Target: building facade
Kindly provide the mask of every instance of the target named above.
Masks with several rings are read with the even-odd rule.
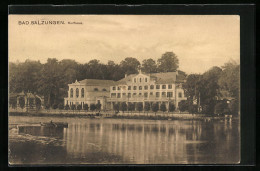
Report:
[[[154,103],[158,103],[160,104],[165,103],[167,107],[171,103],[175,105],[178,109],[178,103],[182,100],[186,100],[182,86],[185,80],[185,77],[177,72],[157,73],[147,74],[139,72],[138,74],[125,75],[125,78],[118,81],[104,80],[100,80],[88,79],[73,83],[69,85],[68,98],[64,98],[64,103],[70,105],[74,104],[79,105],[79,104],[83,105],[87,103],[88,105],[93,104],[101,103],[101,109],[106,110],[112,110],[114,105],[120,103],[124,102],[127,104],[132,103],[134,104],[142,102],[144,107],[145,103],[153,104]]]
[[[88,79],[84,79],[86,80],[78,81],[76,80],[73,84],[68,84],[69,88],[68,93],[68,97],[64,99],[64,106],[67,105],[71,106],[73,105],[77,105],[75,106],[81,105],[88,104],[88,106],[99,103],[101,104],[101,108],[102,110],[106,109],[107,99],[108,98],[110,94],[109,89],[110,91],[110,86],[114,86],[115,82],[111,80],[106,80]]]

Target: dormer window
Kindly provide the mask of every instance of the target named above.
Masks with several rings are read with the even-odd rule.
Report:
[[[120,87],[118,86],[117,90],[120,90]]]
[[[145,78],[145,82],[147,82],[147,78]]]
[[[70,92],[70,97],[73,98],[73,89],[71,87]]]
[[[84,98],[84,88],[82,88],[81,91],[81,98]]]
[[[140,82],[142,82],[142,78],[140,78]]]

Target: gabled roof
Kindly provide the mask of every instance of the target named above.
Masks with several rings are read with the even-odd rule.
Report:
[[[150,76],[151,79],[154,80],[156,84],[169,84],[177,82],[184,82],[185,78],[185,76],[181,74],[177,74],[177,72],[168,72],[164,73],[155,73],[147,74],[141,73],[148,76]],[[125,84],[130,81],[131,81],[133,77],[137,76],[139,74],[132,74],[118,81],[117,80],[117,84]]]
[[[115,81],[111,80],[106,80],[92,79],[85,79],[77,82],[81,84],[92,85],[105,85],[110,86],[115,84]],[[74,82],[73,84],[75,84]]]

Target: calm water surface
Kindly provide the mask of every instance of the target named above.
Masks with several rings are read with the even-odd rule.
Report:
[[[30,128],[26,133],[21,133],[15,128],[9,130],[9,162],[12,164],[215,164],[232,164],[239,163],[240,159],[240,138],[239,119],[234,119],[230,120],[192,121],[183,120],[169,121],[111,119],[64,118],[37,117],[9,116],[9,124],[30,124],[42,122],[48,122],[51,120],[54,122],[66,122],[69,124],[67,128],[57,130],[41,128],[41,129]]]

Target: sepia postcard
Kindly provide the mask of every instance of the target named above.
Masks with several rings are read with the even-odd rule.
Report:
[[[240,155],[240,21],[240,15],[38,15],[21,15],[10,14],[8,19],[9,99],[9,114],[8,129],[9,165],[69,165],[152,164],[239,164],[241,160]]]

